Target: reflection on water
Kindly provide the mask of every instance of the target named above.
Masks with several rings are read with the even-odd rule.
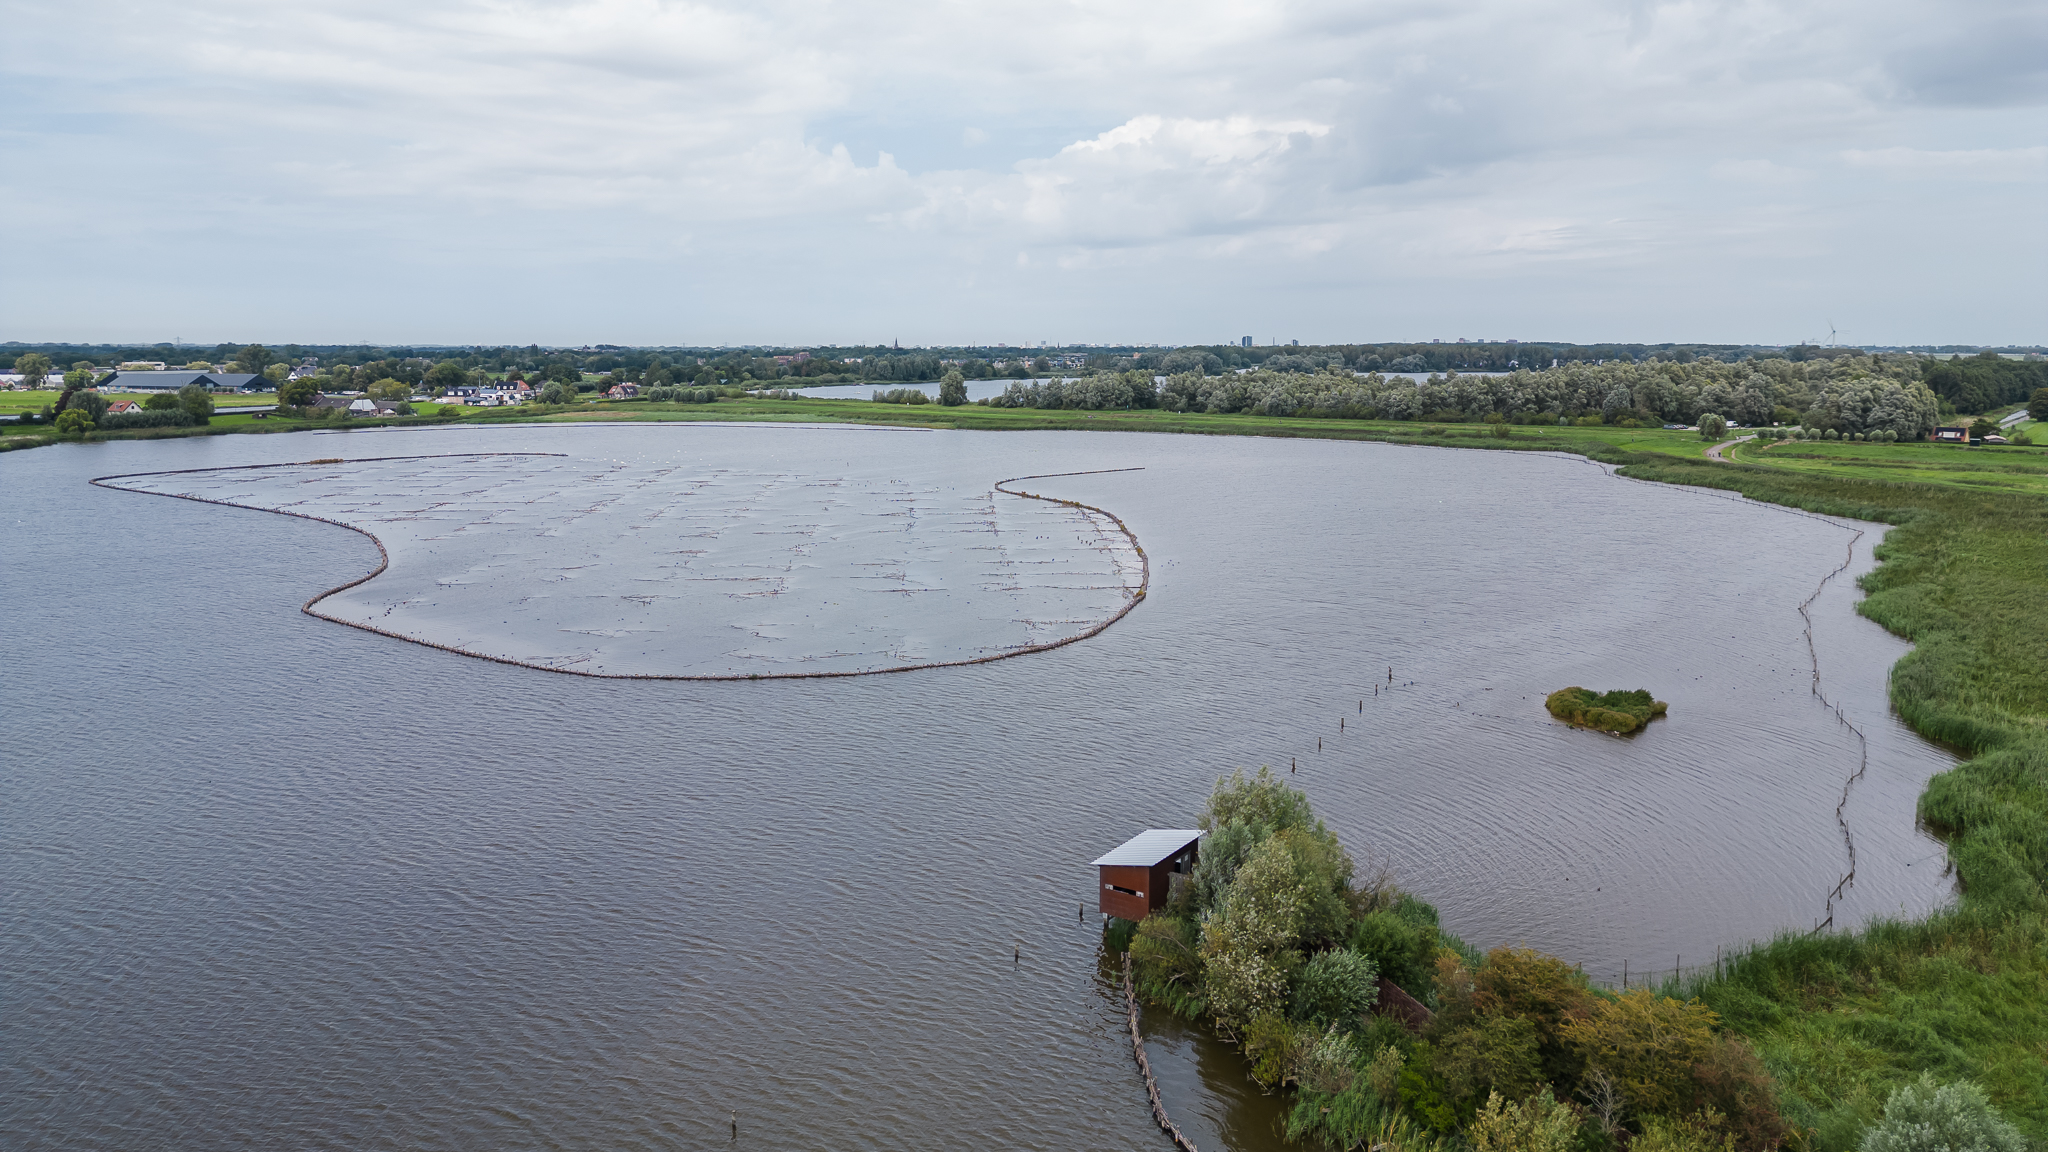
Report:
[[[1813,697],[1796,606],[1843,557],[1850,529],[1718,496],[1619,480],[1578,459],[1365,444],[1077,433],[1008,434],[634,425],[304,434],[62,446],[0,457],[15,517],[1,578],[14,649],[1,666],[4,804],[0,1128],[8,1147],[666,1148],[728,1142],[732,1110],[749,1147],[1129,1149],[1159,1146],[1110,989],[1100,982],[1089,860],[1143,827],[1187,827],[1220,771],[1285,764],[1355,856],[1383,859],[1474,945],[1531,944],[1607,976],[1711,957],[1714,949],[1814,921],[1845,862],[1833,812],[1856,756],[1852,738]],[[868,476],[978,493],[999,477],[1122,466],[1145,470],[1031,483],[1122,515],[1154,559],[1150,595],[1114,628],[1084,643],[996,663],[875,678],[727,683],[588,680],[465,658],[301,615],[305,597],[375,566],[369,540],[311,521],[91,487],[89,476],[280,461],[464,451],[554,452],[644,475],[682,452],[740,461],[749,476]],[[1855,590],[1841,580],[1816,605],[1824,675],[1871,741],[1872,769],[1851,795],[1860,867],[1848,914],[1922,912],[1947,897],[1939,847],[1913,829],[1913,800],[1945,759],[1888,717],[1884,673],[1902,646],[1849,612]],[[1273,1146],[1270,1106],[1221,1049],[1151,1013],[1152,1054],[1175,1117],[1212,1148]],[[1542,696],[1564,685],[1652,688],[1672,714],[1632,741],[1571,731],[1547,719]]]

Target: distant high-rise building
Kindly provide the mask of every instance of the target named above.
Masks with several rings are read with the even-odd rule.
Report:
[[[1244,336],[1241,340],[1241,346],[1248,348],[1252,346],[1253,342],[1253,338],[1250,336]]]

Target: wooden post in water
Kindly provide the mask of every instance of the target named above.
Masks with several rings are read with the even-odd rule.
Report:
[[[1625,958],[1624,963],[1623,981],[1622,984],[1624,991],[1628,986],[1628,962]]]

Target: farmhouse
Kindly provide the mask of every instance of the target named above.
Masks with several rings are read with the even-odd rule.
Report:
[[[1093,862],[1099,871],[1098,909],[1105,914],[1132,921],[1142,920],[1152,911],[1165,906],[1175,887],[1175,877],[1186,877],[1197,862],[1202,831],[1185,829],[1154,829],[1143,832]]]

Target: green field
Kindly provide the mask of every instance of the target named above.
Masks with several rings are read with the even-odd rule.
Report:
[[[1785,441],[1768,445],[1744,444],[1734,450],[1734,457],[1741,462],[1815,475],[1883,482],[1924,483],[1966,487],[1979,490],[2048,496],[2048,447],[1986,446],[1973,448],[1927,443],[1871,444],[1834,441]]]
[[[44,406],[53,406],[62,394],[62,389],[42,389],[38,390],[0,390],[0,415],[8,415],[24,412],[40,412]],[[277,402],[275,393],[242,394],[236,393],[216,393],[212,396],[217,407],[250,406]],[[102,392],[110,400],[126,400],[141,401],[154,393]]]

